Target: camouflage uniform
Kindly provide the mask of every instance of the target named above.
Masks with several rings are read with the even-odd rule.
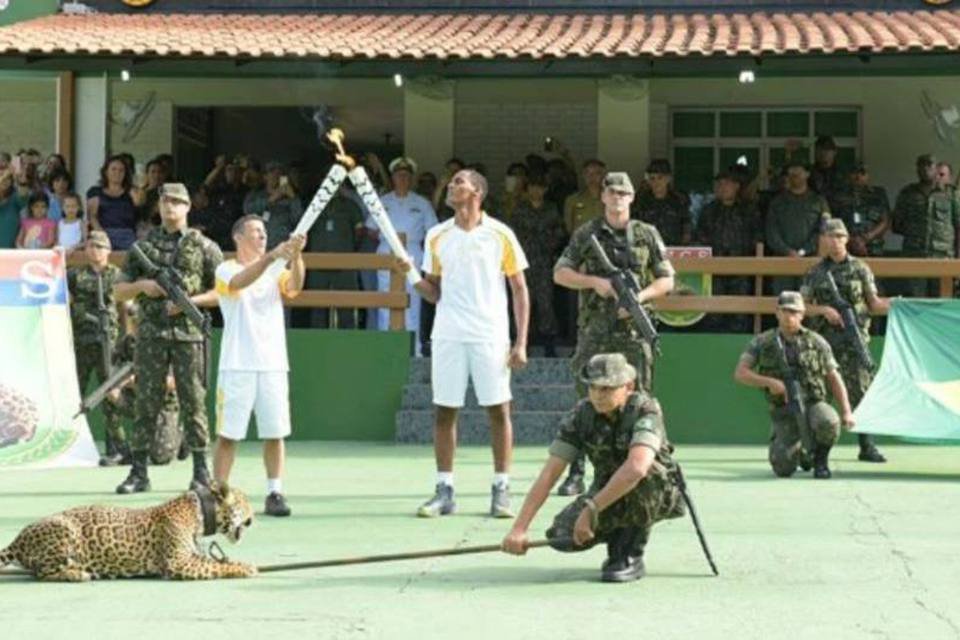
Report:
[[[556,516],[546,536],[551,539],[571,540],[575,522],[584,508],[586,499],[597,494],[625,461],[632,446],[646,446],[656,451],[656,459],[647,476],[631,491],[600,513],[594,539],[587,547],[570,546],[560,550],[579,551],[608,540],[614,532],[627,528],[639,529],[638,549],[633,549],[633,555],[641,555],[652,525],[661,520],[683,516],[685,512],[681,496],[674,482],[675,466],[671,456],[673,448],[667,439],[661,410],[658,401],[642,391],[630,395],[625,406],[613,420],[596,412],[589,400],[580,400],[575,407],[562,418],[559,431],[549,450],[551,455],[572,463],[582,452],[589,458],[595,469],[594,482],[587,492],[565,508]]]
[[[800,461],[801,443],[809,435],[815,445],[829,448],[835,444],[839,436],[840,418],[836,411],[827,401],[826,375],[839,367],[825,338],[810,330],[802,327],[795,337],[782,336],[783,344],[803,392],[806,409],[806,424],[803,432],[785,406],[783,396],[773,396],[765,389],[765,394],[769,403],[772,423],[769,450],[769,461],[775,474],[784,477],[792,475]],[[778,329],[770,329],[753,338],[739,359],[759,374],[783,380],[787,377],[784,355],[777,342]]]
[[[837,192],[832,200],[831,208],[834,216],[843,220],[851,236],[863,236],[878,225],[890,214],[889,201],[886,190],[882,187],[869,186],[865,187],[855,187],[851,186]],[[884,237],[876,237],[867,244],[867,256],[882,256],[884,252]]]
[[[168,297],[152,298],[141,295],[137,300],[140,307],[140,322],[134,360],[134,370],[137,378],[136,421],[131,447],[134,452],[147,451],[150,447],[165,400],[166,375],[172,366],[186,440],[191,449],[197,452],[205,451],[209,441],[208,418],[204,401],[207,387],[203,334],[183,313],[167,316]],[[215,270],[222,260],[221,250],[198,231],[190,229],[171,233],[160,227],[152,230],[138,245],[152,262],[160,266],[173,264],[185,281],[188,295],[195,295],[212,289],[215,285]],[[130,283],[151,276],[131,252],[124,266],[124,279]]]
[[[870,317],[867,302],[868,295],[877,296],[877,289],[871,269],[858,258],[849,255],[844,261],[837,263],[827,256],[808,271],[800,291],[807,303],[822,306],[832,306],[833,299],[826,275],[828,272],[832,274],[841,297],[854,308],[863,342],[869,342]],[[815,316],[808,319],[809,328],[818,333],[829,343],[837,361],[847,389],[851,408],[856,408],[863,397],[872,380],[873,372],[861,364],[857,358],[855,348],[846,340],[843,328],[831,324],[822,316]]]
[[[109,332],[108,339],[113,349],[116,345],[119,331],[118,315],[113,295],[113,286],[121,277],[120,269],[109,263],[102,271],[98,272],[90,265],[68,269],[68,285],[71,298],[70,305],[71,322],[73,331],[77,376],[82,395],[87,391],[92,373],[96,373],[97,384],[102,384],[110,375],[105,369],[98,317],[98,280],[102,280],[103,301],[107,308],[109,317]],[[105,419],[107,447],[111,452],[123,445],[126,439],[118,411],[113,403],[108,400],[101,403]]]
[[[913,183],[904,188],[898,195],[893,215],[893,230],[903,235],[903,257],[928,258],[956,258],[957,233],[960,228],[960,202],[954,192],[936,187],[928,187],[920,183]],[[911,279],[908,284],[910,297],[937,297],[939,293],[938,281],[934,279]]]
[[[728,207],[718,200],[714,200],[705,206],[699,217],[694,238],[697,245],[710,246],[714,257],[735,256],[755,256],[757,243],[761,238],[759,213],[756,208],[755,204],[738,201]],[[754,291],[753,277],[745,276],[713,276],[712,281],[712,292],[716,295],[752,295]],[[708,325],[731,331],[749,331],[751,321],[749,316],[737,315],[714,314],[708,317]]]
[[[162,405],[149,449],[149,456],[152,464],[162,465],[169,463],[178,452],[183,438],[183,431],[180,425],[179,403],[174,390],[166,389]],[[120,401],[116,409],[125,420],[134,422],[136,418],[135,411],[137,394],[135,382],[122,388]],[[117,367],[123,366],[126,362],[132,362],[136,348],[136,337],[128,332],[118,340],[114,361]]]
[[[832,166],[826,167],[816,164],[811,168],[810,172],[809,183],[810,187],[826,199],[828,203],[832,206],[834,201],[834,195],[843,188],[844,180],[844,176],[835,163]]]
[[[689,198],[685,194],[670,190],[664,198],[658,199],[649,191],[638,194],[632,206],[631,217],[651,225],[659,232],[665,243],[669,246],[678,246],[686,244],[685,239],[691,237],[692,223]]]
[[[554,307],[554,288],[552,270],[556,254],[563,242],[564,230],[560,215],[554,203],[545,201],[540,209],[535,209],[528,201],[523,201],[515,210],[512,219],[512,228],[530,263],[526,275],[529,288],[531,307],[531,320],[538,337],[548,343],[554,339],[557,334],[557,319]]]
[[[673,276],[674,270],[666,255],[665,246],[656,228],[642,222],[630,220],[626,229],[613,229],[603,217],[590,221],[578,229],[554,266],[554,271],[564,267],[594,275],[605,275],[590,244],[590,236],[594,234],[615,266],[628,265],[638,278],[642,289],[647,286],[656,278]],[[639,386],[648,390],[652,389],[653,369],[653,351],[629,319],[618,318],[616,299],[602,298],[592,289],[582,289],[580,295],[577,348],[571,362],[572,371],[578,372],[594,354],[608,352],[622,352],[638,372]],[[578,381],[578,392],[581,397],[586,394],[586,387]]]

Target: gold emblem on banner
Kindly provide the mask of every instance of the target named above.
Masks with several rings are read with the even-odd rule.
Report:
[[[121,0],[124,5],[136,8],[142,8],[148,6],[154,2],[154,0]]]

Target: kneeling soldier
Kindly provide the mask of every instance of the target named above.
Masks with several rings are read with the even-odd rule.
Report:
[[[581,370],[581,380],[589,386],[588,399],[581,400],[562,420],[559,432],[549,450],[550,456],[528,494],[513,527],[501,543],[504,552],[521,555],[527,551],[527,528],[568,465],[583,451],[596,469],[593,486],[557,515],[547,533],[553,548],[562,551],[582,551],[599,542],[607,543],[608,557],[602,568],[602,581],[624,582],[638,579],[644,575],[643,554],[652,526],[660,520],[683,516],[685,509],[674,479],[675,466],[671,457],[672,447],[667,439],[659,402],[645,392],[634,390],[636,371],[621,353],[594,355]]]
[[[819,334],[802,326],[805,308],[802,296],[797,291],[783,291],[778,298],[776,314],[779,326],[754,337],[740,358],[734,374],[735,380],[745,385],[764,389],[769,402],[772,423],[769,450],[769,460],[775,475],[782,477],[792,476],[799,463],[806,471],[810,468],[805,454],[813,453],[814,478],[831,478],[828,462],[829,451],[837,441],[841,421],[846,428],[852,427],[854,422],[846,390],[830,345]],[[841,410],[841,416],[827,401],[827,383]],[[796,389],[795,394],[788,391],[791,387]]]

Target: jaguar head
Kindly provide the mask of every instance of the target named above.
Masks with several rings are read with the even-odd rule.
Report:
[[[215,499],[216,507],[216,519],[217,531],[223,534],[233,543],[237,543],[247,528],[252,525],[254,513],[246,495],[238,489],[229,487],[226,483],[220,484],[214,483],[211,489]]]

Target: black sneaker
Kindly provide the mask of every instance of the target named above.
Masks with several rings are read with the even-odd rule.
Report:
[[[490,515],[495,518],[513,518],[514,514],[511,509],[511,501],[508,485],[501,485],[493,484],[491,490],[491,502]]]
[[[454,490],[452,486],[442,483],[437,483],[434,496],[418,508],[417,517],[427,517],[427,518],[451,514],[455,512],[456,506],[454,499]]]
[[[575,496],[584,493],[585,487],[583,474],[571,473],[558,488],[557,493],[562,496]]]
[[[876,463],[885,463],[887,460],[883,454],[877,449],[877,447],[871,444],[867,447],[861,448],[858,455],[858,461]]]
[[[291,516],[291,511],[282,493],[272,492],[266,497],[265,506],[265,514],[271,516],[282,517]]]

